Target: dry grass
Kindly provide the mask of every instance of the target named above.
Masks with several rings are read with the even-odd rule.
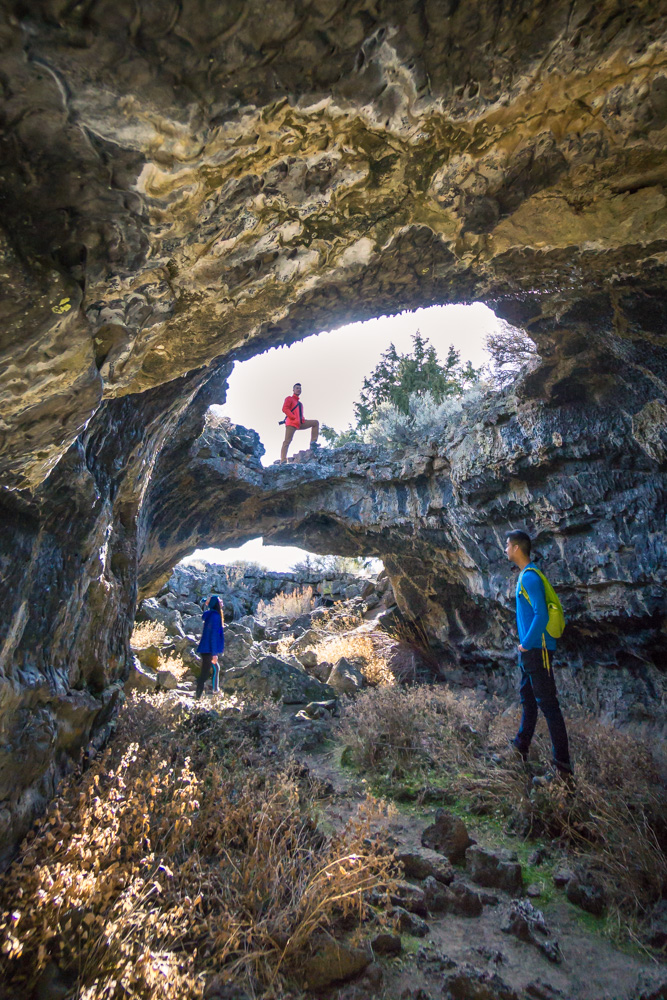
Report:
[[[577,786],[572,794],[561,784],[535,790],[524,768],[507,755],[507,740],[516,730],[519,710],[507,713],[497,701],[481,702],[474,697],[439,686],[404,689],[386,687],[361,693],[345,711],[338,736],[356,765],[387,781],[406,780],[414,787],[435,785],[472,812],[511,822],[520,834],[556,838],[605,884],[610,903],[625,919],[641,913],[667,891],[667,790],[651,745],[589,718],[567,718]],[[550,747],[542,719],[535,747],[542,762],[550,760]]]
[[[479,725],[480,706],[473,698],[454,694],[446,687],[418,687],[406,689],[388,686],[361,693],[345,711],[338,736],[350,750],[353,761],[364,770],[390,772],[395,777],[405,773],[422,770],[432,773],[434,769],[452,771],[469,764],[472,758],[470,733],[466,729],[473,718]]]
[[[284,754],[264,759],[260,748],[273,723],[271,715],[230,710],[224,718],[202,710],[191,713],[163,696],[133,696],[123,710],[114,744],[85,772],[71,777],[5,877],[0,894],[1,969],[5,983],[27,996],[50,960],[71,977],[80,1000],[150,999],[199,1000],[205,983],[215,973],[266,998],[279,996],[309,950],[309,942],[320,929],[365,917],[365,893],[392,880],[391,860],[369,836],[375,808],[371,802],[340,834],[327,838],[317,829],[309,791]]]
[[[184,679],[190,668],[183,663],[182,655],[171,652],[166,656],[160,653],[159,660],[159,670],[168,670],[180,681]]]
[[[352,631],[364,622],[362,610],[344,604],[322,609],[322,616],[312,623],[312,627],[326,635],[331,635]]]
[[[353,633],[334,634],[317,645],[318,660],[336,663],[342,656],[356,663],[370,686],[392,686],[396,682],[387,659],[388,647],[391,641],[380,633]]]
[[[297,588],[288,593],[280,593],[276,595],[268,602],[260,601],[257,607],[257,614],[261,617],[271,618],[282,617],[293,619],[313,609],[313,590],[311,586],[302,588]]]
[[[165,642],[166,636],[166,628],[162,623],[146,621],[147,622],[135,623],[131,636],[131,646],[138,648],[143,648],[152,645],[160,646]]]

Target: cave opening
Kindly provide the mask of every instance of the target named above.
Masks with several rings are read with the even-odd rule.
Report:
[[[211,412],[257,432],[264,447],[263,465],[277,462],[284,436],[282,402],[297,381],[302,382],[301,402],[304,418],[320,421],[320,447],[331,447],[344,442],[369,439],[369,415],[360,419],[359,400],[367,379],[379,373],[382,363],[387,371],[387,350],[394,347],[399,357],[408,357],[416,336],[423,338],[427,351],[432,345],[443,372],[448,362],[452,370],[447,376],[456,378],[457,370],[449,353],[455,351],[460,372],[469,365],[470,379],[447,387],[447,393],[454,398],[478,385],[485,392],[499,391],[511,385],[521,374],[534,368],[538,359],[535,345],[524,331],[498,318],[489,307],[480,303],[433,306],[367,320],[312,335],[287,346],[275,347],[237,363],[228,379],[225,403],[212,405]],[[433,394],[435,381],[425,374],[414,395]],[[291,452],[308,448],[308,434],[296,434]]]

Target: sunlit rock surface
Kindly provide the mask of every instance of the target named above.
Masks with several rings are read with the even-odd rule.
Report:
[[[515,517],[584,520],[589,493],[595,527],[570,531],[568,551],[586,545],[580,566],[563,555],[556,575],[605,576],[630,604],[630,631],[646,627],[637,671],[662,641],[658,612],[659,472],[665,468],[665,315],[667,67],[663,10],[655,3],[569,2],[365,2],[149,2],[5,2],[0,30],[3,125],[0,143],[0,251],[2,287],[0,470],[2,497],[0,664],[0,834],[10,848],[27,828],[72,757],[110,713],[114,687],[128,671],[127,639],[135,601],[138,543],[157,574],[167,571],[170,552],[187,550],[196,535],[197,482],[179,485],[192,504],[179,525],[164,525],[146,494],[170,496],[167,481],[198,437],[208,404],[221,401],[230,361],[341,323],[431,303],[483,300],[534,336],[544,363],[522,386],[522,410],[459,443],[450,483],[470,509],[457,532],[449,527],[430,587],[450,588],[461,609],[424,597],[438,635],[473,634],[467,616],[489,617],[482,587],[498,587],[477,547],[498,548],[488,517],[500,534]],[[601,665],[620,630],[603,624],[621,613],[608,584],[586,591]],[[392,571],[405,600],[428,546],[417,528]],[[261,492],[266,472],[250,484],[247,457],[238,458],[238,500],[229,499],[230,518],[250,487]],[[396,509],[417,512],[421,488],[396,483]],[[551,434],[562,434],[577,481],[559,493],[564,459]],[[488,468],[516,471],[516,488]],[[535,433],[544,457],[535,464]]]

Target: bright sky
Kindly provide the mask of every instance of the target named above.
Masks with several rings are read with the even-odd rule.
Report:
[[[489,359],[484,347],[486,337],[498,324],[494,313],[480,302],[469,306],[459,305],[439,306],[353,324],[316,335],[287,347],[275,348],[242,363],[237,363],[230,377],[226,402],[214,410],[239,424],[257,431],[266,450],[262,463],[269,466],[279,455],[285,428],[279,425],[283,401],[298,380],[302,385],[302,402],[306,419],[318,419],[340,431],[354,420],[353,404],[358,400],[363,380],[376,366],[382,354],[392,341],[400,354],[412,349],[411,337],[417,330],[432,343],[443,362],[451,343],[459,351],[463,362],[470,360],[476,368],[486,364]],[[191,557],[224,564],[241,559],[258,562],[282,572],[305,556],[305,551],[295,547],[263,546],[261,539],[256,539],[239,548],[222,551],[215,549],[197,550]],[[310,431],[297,431],[291,453],[308,446]]]

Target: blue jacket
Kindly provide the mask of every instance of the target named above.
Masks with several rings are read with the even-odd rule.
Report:
[[[529,563],[519,574],[516,591],[516,610],[517,626],[520,644],[526,649],[537,649],[542,648],[544,636],[546,648],[550,650],[556,650],[556,640],[545,631],[548,620],[548,611],[546,601],[544,585],[538,573],[531,571],[536,568],[534,563]],[[522,587],[528,594],[530,601],[526,600],[521,591]]]
[[[218,609],[208,609],[203,612],[202,618],[204,622],[202,636],[199,644],[197,648],[197,653],[216,655],[224,652],[224,633],[221,615]]]

